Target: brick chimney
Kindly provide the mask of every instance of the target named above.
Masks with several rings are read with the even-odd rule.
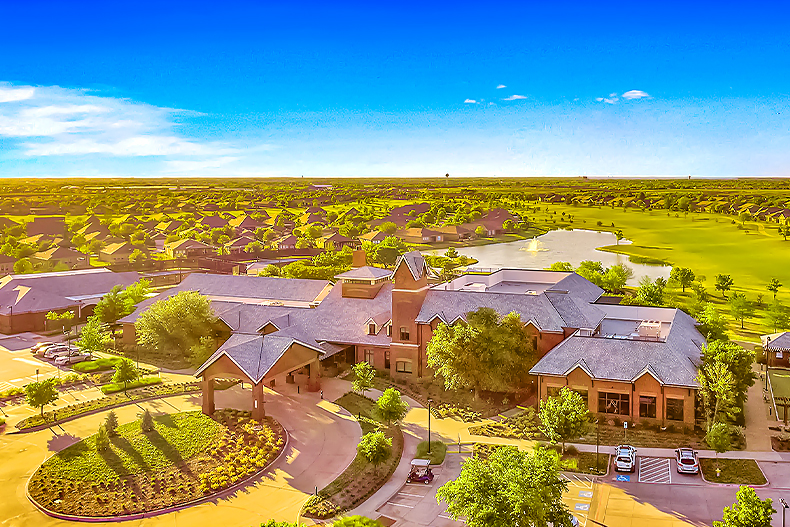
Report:
[[[352,268],[356,268],[363,267],[367,265],[366,254],[364,250],[355,250],[352,255]]]

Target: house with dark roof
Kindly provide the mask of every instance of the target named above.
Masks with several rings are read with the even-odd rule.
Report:
[[[8,334],[29,331],[41,331],[45,329],[46,314],[51,311],[58,312],[73,311],[78,321],[83,320],[93,313],[93,308],[103,296],[116,286],[126,287],[140,279],[137,272],[115,273],[107,269],[92,268],[82,270],[5,276],[0,279],[0,332]]]
[[[66,247],[56,245],[45,251],[37,252],[29,257],[35,268],[49,270],[51,270],[58,266],[64,267],[71,269],[78,267],[85,267],[89,264],[87,255]]]
[[[0,254],[0,276],[5,276],[13,273],[13,267],[17,260],[17,259],[6,255]]]
[[[216,254],[216,249],[200,241],[189,239],[183,239],[164,244],[164,250],[167,255],[176,258],[186,258]]]
[[[790,332],[783,332],[762,336],[761,338],[766,357],[768,367],[790,368]]]
[[[392,376],[406,380],[429,377],[433,374],[427,363],[427,346],[439,324],[465,324],[469,313],[485,306],[502,315],[518,313],[537,360],[530,373],[535,376],[534,389],[542,400],[566,386],[581,393],[592,411],[634,421],[674,422],[691,427],[695,421],[696,370],[704,340],[691,317],[675,309],[597,304],[603,290],[575,273],[520,269],[502,269],[489,274],[466,275],[436,285],[421,252],[403,253],[392,270],[367,265],[364,252],[356,251],[351,269],[336,276],[336,282],[263,277],[192,274],[176,287],[140,304],[136,312],[123,319],[125,344],[134,344],[134,321],[152,302],[184,290],[198,291],[209,297],[213,310],[224,324],[230,337],[197,372],[204,382],[204,412],[213,411],[213,379],[231,375],[252,384],[255,407],[263,411],[263,387],[282,382],[298,382],[313,390],[319,389],[321,376],[362,360]]]
[[[130,255],[133,253],[136,248],[130,242],[119,242],[108,245],[99,251],[99,260],[110,263],[128,263]]]
[[[65,234],[66,230],[65,217],[53,217],[42,216],[34,218],[31,222],[26,224],[26,231],[28,236],[39,234],[44,234],[62,236]]]
[[[316,245],[321,249],[339,251],[347,246],[353,249],[359,248],[360,244],[357,240],[344,236],[338,233],[333,233],[316,239]]]

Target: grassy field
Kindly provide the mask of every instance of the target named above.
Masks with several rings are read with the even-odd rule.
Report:
[[[777,225],[764,222],[746,222],[745,227],[729,216],[705,213],[685,213],[629,210],[555,204],[549,205],[541,204],[539,213],[525,213],[537,226],[545,228],[571,228],[610,231],[619,230],[634,243],[609,246],[605,250],[633,256],[668,262],[673,265],[687,267],[706,278],[704,283],[713,301],[722,312],[729,312],[725,299],[714,287],[715,274],[730,274],[734,281],[733,291],[744,292],[749,300],[756,301],[758,293],[763,295],[763,307],[772,300],[772,294],[765,288],[771,278],[776,278],[784,285],[776,298],[785,305],[790,304],[790,241],[785,242],[777,230]],[[774,332],[764,317],[763,310],[758,307],[755,318],[745,320],[744,330],[740,330],[740,322],[730,324],[735,336],[756,342],[758,335]]]
[[[415,456],[415,459],[428,459],[434,465],[439,465],[444,461],[447,451],[447,446],[444,442],[436,440],[431,440],[431,453],[428,455],[428,441],[422,441],[418,444]]]
[[[750,459],[726,459],[704,458],[700,460],[700,466],[705,479],[711,482],[718,483],[733,484],[756,485],[762,485],[766,483],[766,479],[756,462]],[[716,471],[717,465],[721,470],[721,475],[717,478]]]
[[[51,475],[71,480],[87,480],[97,482],[114,480],[120,475],[148,472],[160,470],[187,459],[209,448],[221,435],[223,427],[214,420],[198,411],[179,414],[163,415],[154,418],[156,432],[148,434],[142,433],[139,421],[121,425],[118,429],[118,436],[111,439],[110,449],[103,453],[95,449],[95,435],[67,448],[47,461],[41,468]]]

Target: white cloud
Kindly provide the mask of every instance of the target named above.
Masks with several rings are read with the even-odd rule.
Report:
[[[32,98],[35,92],[35,88],[27,86],[23,87],[13,87],[5,83],[0,83],[0,103],[14,102]]]
[[[598,102],[603,102],[607,104],[615,104],[617,103],[619,99],[616,95],[617,94],[612,94],[611,93],[609,97],[599,97],[595,99]]]
[[[497,89],[503,89],[507,87],[507,86],[503,84],[499,84],[496,88]]]
[[[503,99],[503,100],[507,101],[520,100],[525,99],[528,97],[521,95],[510,95],[512,96]]]
[[[0,106],[0,136],[20,139],[19,147],[25,156],[99,155],[122,157],[168,156],[202,156],[225,155],[235,150],[223,144],[186,138],[178,135],[176,117],[191,117],[199,114],[182,110],[158,107],[121,98],[92,95],[84,90],[66,89],[55,86],[39,87],[16,87],[12,89],[0,84],[0,100],[12,102]]]
[[[466,104],[477,104],[477,101],[473,99],[468,99],[468,98],[463,102]]]
[[[629,100],[634,99],[639,99],[649,97],[649,94],[643,91],[639,90],[631,90],[622,94],[622,97]]]

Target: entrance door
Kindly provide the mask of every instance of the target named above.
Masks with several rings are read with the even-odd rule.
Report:
[[[388,350],[386,351],[385,352],[385,369],[389,369],[391,368],[390,361],[390,351]]]

